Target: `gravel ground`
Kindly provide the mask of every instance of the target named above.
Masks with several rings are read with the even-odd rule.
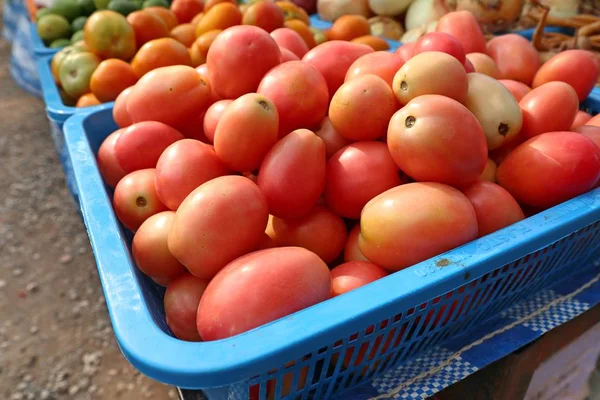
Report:
[[[0,371],[0,398],[8,400],[85,399],[163,399],[176,398],[175,390],[141,375],[123,357],[118,349],[103,297],[93,256],[84,225],[66,188],[63,173],[52,143],[42,101],[20,89],[12,80],[8,71],[9,45],[0,39]]]

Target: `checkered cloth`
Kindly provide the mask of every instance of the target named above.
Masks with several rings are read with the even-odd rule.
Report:
[[[600,303],[600,264],[596,263],[594,266],[549,289],[540,292],[534,296],[516,304],[502,313],[495,319],[488,322],[482,327],[470,331],[468,335],[463,335],[429,351],[370,382],[348,392],[342,393],[336,399],[353,400],[364,400],[373,398],[384,399],[425,399],[524,346],[550,330],[574,318]],[[530,319],[506,330],[506,327],[566,296],[571,298],[550,307],[545,311]],[[407,382],[443,364],[448,364],[437,372],[417,380],[399,390],[395,390]],[[466,347],[499,330],[504,331],[464,351]],[[447,362],[459,351],[461,355]],[[584,290],[579,290],[590,283],[594,282]],[[579,292],[575,296],[570,296],[575,292]]]

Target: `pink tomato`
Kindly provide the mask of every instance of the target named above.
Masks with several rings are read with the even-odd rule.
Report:
[[[133,87],[129,87],[121,92],[117,97],[113,109],[113,118],[116,124],[121,128],[125,128],[133,123],[128,111],[127,107],[128,99],[132,91]]]
[[[350,261],[336,267],[331,270],[332,282],[332,296],[335,297],[371,283],[388,275],[388,272],[384,269],[368,261]]]
[[[441,32],[431,32],[426,34],[416,41],[414,46],[413,55],[432,51],[443,52],[455,57],[463,65],[465,61],[465,51],[460,41],[450,34]]]
[[[530,41],[517,34],[508,34],[495,37],[487,43],[487,52],[496,63],[501,79],[515,80],[523,83],[526,85],[531,85],[536,74],[541,65],[540,57],[537,51]]]
[[[97,159],[98,167],[107,185],[114,188],[117,184],[127,173],[120,165],[115,153],[115,144],[123,130],[124,129],[119,129],[108,136],[102,143],[98,150]]]
[[[591,115],[586,112],[582,111],[578,111],[572,124],[570,130],[574,130],[582,126],[586,125],[586,124],[592,117]]]
[[[279,47],[284,48],[290,51],[295,54],[298,58],[302,58],[309,50],[309,49],[306,43],[298,33],[292,29],[288,28],[280,28],[275,30],[270,33],[271,37],[275,40]]]
[[[209,282],[186,273],[169,284],[165,293],[164,300],[165,315],[167,324],[175,336],[181,340],[192,341],[201,341],[197,326],[197,314],[198,306],[202,297],[205,292]]]
[[[350,80],[359,76],[370,74],[375,75],[383,79],[391,87],[396,72],[401,68],[404,63],[403,59],[395,53],[391,53],[387,51],[378,51],[364,55],[357,59],[350,67],[345,77],[345,83]]]
[[[461,44],[464,50],[465,54],[477,52],[483,53],[487,53],[485,38],[478,22],[473,14],[468,11],[455,11],[447,14],[441,17],[437,24],[436,31],[449,34],[457,39]]]
[[[499,82],[509,90],[513,95],[517,102],[518,102],[527,94],[532,90],[530,87],[523,83],[515,80],[505,79],[500,79]]]
[[[343,147],[351,143],[341,135],[333,126],[329,117],[325,116],[321,121],[315,133],[319,137],[323,140],[326,148],[326,155],[327,159],[332,158],[330,157]]]
[[[214,143],[214,137],[217,125],[223,114],[225,110],[234,100],[219,100],[210,106],[206,112],[204,117],[203,124],[204,133],[207,139],[210,143]]]

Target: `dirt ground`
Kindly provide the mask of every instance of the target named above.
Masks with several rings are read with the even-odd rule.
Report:
[[[53,146],[42,101],[20,89],[12,80],[8,71],[10,46],[0,39],[0,399],[13,400],[29,399],[33,400],[64,399],[74,400],[101,399],[162,399],[177,398],[175,390],[141,375],[124,358],[118,348],[106,308],[93,256],[84,225],[66,188],[63,173]]]

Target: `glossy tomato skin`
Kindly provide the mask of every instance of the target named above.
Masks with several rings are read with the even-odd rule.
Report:
[[[283,219],[276,217],[271,218],[267,233],[273,240],[278,247],[292,246],[303,247],[315,253],[326,263],[330,263],[335,260],[342,251],[346,242],[347,232],[344,220],[323,206],[317,205],[306,215],[300,218],[294,219]]]
[[[120,165],[116,157],[115,150],[115,144],[123,130],[124,129],[119,129],[108,136],[102,143],[98,150],[97,161],[99,169],[104,180],[107,185],[114,188],[117,184],[127,173]]]
[[[426,95],[415,98],[393,116],[389,124],[387,140],[390,154],[400,169],[417,181],[438,182],[454,186],[468,185],[476,181],[484,170],[487,162],[487,146],[484,133],[478,121],[468,109],[458,102],[447,97],[436,95]]]
[[[413,56],[414,52],[414,48],[416,44],[415,42],[410,42],[412,43],[404,43],[396,50],[396,54],[398,54],[404,62],[407,62]]]
[[[279,136],[282,137],[293,130],[300,128],[311,128],[318,124],[326,114],[329,100],[326,81],[322,74],[315,68],[301,61],[290,61],[275,67],[264,76],[259,85],[257,92],[263,95],[273,102],[278,112],[279,118]]]
[[[205,82],[208,83],[209,89],[209,98],[208,105],[211,105],[218,101],[223,99],[216,93],[213,83],[210,80],[209,76],[208,67],[206,63],[204,63],[196,68],[196,70],[200,75]]]
[[[599,64],[594,54],[585,50],[567,50],[557,54],[541,66],[535,76],[532,87],[535,88],[551,81],[561,81],[567,83],[573,87],[577,93],[580,102],[586,99],[596,84],[599,72]]]
[[[335,129],[331,123],[330,118],[327,116],[320,121],[319,125],[315,131],[315,134],[322,139],[326,147],[326,153],[327,159],[330,159],[336,152],[350,143],[350,141],[346,139]]]
[[[281,64],[282,64],[289,61],[298,61],[301,59],[289,50],[285,48],[280,47],[281,55]]]
[[[256,91],[263,77],[267,72],[280,63],[281,53],[277,44],[267,32],[255,26],[235,26],[225,30],[215,38],[207,54],[207,62],[210,79],[217,94],[224,99],[234,99],[244,94]]]
[[[477,238],[478,228],[475,211],[466,196],[456,189],[440,183],[418,183],[402,185],[384,192],[367,203],[361,215],[361,232],[359,236],[359,246],[364,255],[374,263],[390,271],[400,270],[430,258]],[[431,210],[441,210],[435,213]]]
[[[114,189],[113,204],[115,212],[119,220],[129,229],[133,231],[137,230],[143,222],[153,215],[163,211],[167,211],[167,207],[160,201],[156,192],[155,183],[155,168],[138,170],[130,173],[120,180]]]
[[[265,156],[277,141],[279,125],[279,114],[274,104],[265,96],[253,92],[240,97],[232,102],[223,113],[217,126],[214,137],[214,145],[216,153],[226,166],[234,171],[245,172],[252,171],[258,168]]]
[[[113,109],[113,118],[116,124],[121,128],[125,128],[133,123],[129,114],[127,107],[128,99],[133,87],[129,87],[123,91],[117,96]]]
[[[326,174],[326,151],[324,142],[312,132],[303,128],[291,133],[277,143],[266,156],[261,165],[257,184],[267,200],[270,213],[281,218],[299,218],[308,213],[314,206],[325,188]]]
[[[165,149],[177,141],[184,139],[183,135],[178,131],[165,124],[154,121],[144,121],[132,125],[124,129],[115,144],[115,154],[120,166],[127,172],[131,172],[137,170],[156,167],[157,161]]]
[[[192,67],[180,65],[160,68],[144,75],[133,88],[127,102],[127,108],[133,122],[150,121],[158,121],[174,127],[184,126],[197,118],[198,112],[204,110],[208,107],[210,87],[202,78],[200,74]]]
[[[534,89],[522,98],[519,104],[522,111],[523,119],[523,123],[520,135],[526,138],[530,138],[546,132],[561,131],[569,130],[573,123],[577,114],[579,105],[577,94],[570,85],[559,81],[549,82]]]
[[[285,247],[258,251],[239,258],[229,264],[211,281],[204,294],[198,307],[197,322],[198,330],[203,340],[208,341],[231,337],[329,299],[331,292],[331,276],[326,264],[315,254],[305,249],[296,247]]]
[[[404,65],[404,60],[397,54],[386,51],[378,51],[364,55],[357,59],[349,68],[345,77],[345,82],[346,82],[359,76],[370,74],[378,76],[386,82],[391,88],[396,72]]]
[[[487,43],[487,52],[496,63],[500,74],[500,78],[505,79],[519,81],[526,85],[531,85],[535,76],[541,65],[541,61],[538,52],[532,44],[528,40],[517,34],[498,35]]]
[[[226,175],[229,171],[217,155],[212,146],[193,139],[183,139],[167,147],[158,160],[156,167],[156,187],[158,196],[164,204],[172,210],[176,210],[188,195],[196,188],[212,179]]]
[[[127,20],[134,30],[135,32],[135,37],[137,46],[140,47],[151,40],[169,36],[169,30],[166,24],[158,15],[140,10],[132,13],[127,16]]]
[[[466,57],[465,51],[460,41],[450,34],[442,32],[431,32],[426,34],[416,41],[414,45],[413,56],[421,53],[434,51],[446,53],[454,57],[462,64],[464,64]]]
[[[215,276],[219,270],[234,259],[255,249],[262,237],[267,224],[269,211],[265,198],[256,185],[250,180],[241,176],[222,176],[204,183],[189,194],[178,208],[173,226],[168,237],[168,246],[171,253],[194,275],[203,279],[209,279]]]
[[[234,100],[219,100],[211,105],[207,110],[203,120],[203,127],[204,133],[209,142],[212,143],[214,142],[214,137],[218,123],[223,114],[226,109]]]
[[[502,187],[494,183],[485,181],[478,181],[462,191],[473,205],[477,217],[479,237],[481,237],[517,222],[525,218],[523,211],[512,195]]]
[[[173,13],[176,17],[179,24],[189,23],[195,16],[203,11],[203,2],[200,0],[174,0],[171,4],[170,8]]]
[[[518,103],[526,94],[528,94],[532,89],[524,83],[514,80],[506,79],[500,79],[499,82],[511,92],[515,98]]]
[[[138,79],[130,65],[124,61],[116,59],[109,59],[101,62],[97,68],[92,74],[90,81],[90,89],[97,99],[101,102],[105,102],[114,101],[122,91],[134,85]]]
[[[592,117],[591,115],[586,112],[582,111],[579,110],[576,115],[570,130],[573,131],[578,128],[585,125]]]
[[[284,13],[278,6],[270,2],[258,2],[250,5],[243,14],[242,21],[242,25],[253,25],[261,28],[270,33],[275,30],[284,26]]]
[[[344,262],[357,261],[370,261],[362,253],[359,246],[358,241],[359,236],[360,232],[360,223],[357,223],[348,234],[347,241],[344,250]]]
[[[341,264],[331,270],[332,280],[332,297],[338,296],[380,279],[388,275],[388,271],[368,261],[352,261]]]
[[[201,340],[197,327],[196,321],[198,306],[203,295],[208,285],[208,281],[194,277],[188,273],[186,273],[169,284],[165,293],[164,304],[166,320],[167,324],[175,336],[181,340],[192,341],[196,342]]]
[[[298,33],[293,30],[289,28],[280,28],[276,29],[270,33],[271,36],[279,46],[288,49],[298,57],[301,58],[309,51],[309,49],[306,43]]]
[[[331,157],[327,164],[327,181],[325,191],[325,199],[328,207],[338,214],[347,218],[358,219],[365,204],[374,197],[385,191],[403,183],[399,176],[399,170],[392,157],[385,143],[373,141],[371,142],[360,142],[348,145],[340,150]]]
[[[374,75],[362,75],[343,84],[334,95],[329,106],[329,118],[334,128],[345,138],[352,141],[367,140],[375,140],[385,136],[388,123],[391,117],[398,109],[399,105],[392,90],[384,80]]]
[[[174,211],[164,211],[151,216],[139,227],[134,236],[132,243],[132,252],[137,265],[143,273],[150,277],[156,282],[162,286],[166,286],[177,277],[187,272],[184,266],[175,259],[168,250],[167,240],[168,234],[172,226],[175,215]]]
[[[322,74],[326,81],[330,99],[335,94],[338,89],[343,83],[348,70],[354,61],[364,55],[375,51],[370,47],[365,45],[336,40],[329,41],[317,46],[309,51],[301,60],[313,66]]]
[[[146,43],[138,50],[131,63],[134,73],[140,78],[149,72],[162,67],[183,65],[192,67],[192,61],[191,56],[186,46],[175,39],[171,37],[166,37],[152,40]]]
[[[436,31],[446,33],[456,38],[462,44],[465,54],[477,52],[483,53],[487,53],[485,38],[478,22],[473,14],[468,11],[456,11],[445,14],[437,23]]]
[[[501,75],[495,62],[491,57],[486,54],[480,53],[470,53],[466,56],[473,66],[475,72],[482,73],[495,79],[499,79]]]
[[[542,134],[530,139],[518,147],[505,158],[498,168],[497,173],[498,183],[511,193],[519,203],[535,207],[546,208],[553,206],[592,189],[600,176],[600,149],[588,138],[579,133],[569,132],[550,132]]]

